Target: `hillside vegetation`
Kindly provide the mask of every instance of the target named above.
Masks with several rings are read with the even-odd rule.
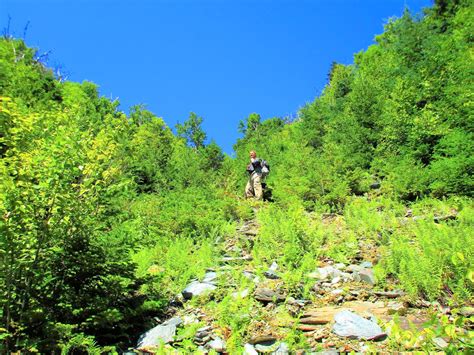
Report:
[[[163,120],[141,106],[134,106],[128,116],[119,110],[119,103],[99,96],[96,84],[68,82],[56,76],[22,40],[5,36],[0,42],[0,351],[116,353],[136,346],[139,335],[176,313],[200,311],[191,324],[181,329],[172,347],[183,353],[199,351],[194,339],[198,328],[209,325],[225,340],[228,353],[239,353],[255,334],[268,332],[287,343],[291,351],[331,348],[343,345],[311,340],[293,322],[292,302],[302,299],[313,307],[348,301],[349,286],[342,286],[344,300],[328,300],[323,292],[316,291],[311,273],[321,266],[371,261],[376,280],[365,288],[376,292],[403,291],[403,302],[413,308],[423,303],[431,323],[422,329],[402,329],[396,318],[381,326],[392,328],[386,341],[345,351],[436,349],[435,339],[445,339],[447,352],[473,349],[474,235],[474,184],[473,55],[474,7],[470,1],[439,1],[420,18],[406,12],[401,18],[390,20],[374,45],[355,55],[353,65],[332,64],[328,83],[321,95],[300,110],[298,119],[272,118],[263,120],[254,112],[240,124],[242,136],[235,144],[236,158],[226,157],[216,143],[207,143],[201,117],[193,113],[174,133]],[[274,202],[257,202],[243,199],[248,153],[252,149],[272,164],[267,182]],[[179,296],[192,279],[202,279],[208,269],[223,270],[218,288],[208,296],[186,302]],[[260,285],[241,274],[245,270],[262,279],[272,263],[278,266],[279,279]],[[263,286],[284,296],[281,302],[262,302],[253,297]],[[222,258],[242,257],[248,264],[222,267]],[[236,297],[231,294],[248,290],[250,296]],[[158,351],[169,352],[172,345],[164,345]]]

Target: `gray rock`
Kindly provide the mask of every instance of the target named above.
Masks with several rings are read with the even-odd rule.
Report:
[[[345,268],[345,264],[343,263],[338,263],[334,265],[335,268],[339,270],[343,270]]]
[[[333,332],[339,336],[356,339],[373,340],[377,340],[386,337],[386,335],[379,326],[375,323],[347,310],[343,310],[335,315],[335,323],[333,327]]]
[[[195,338],[198,339],[202,339],[209,335],[211,331],[212,327],[210,326],[207,326],[200,328],[196,331]]]
[[[210,272],[206,272],[206,273],[203,280],[201,281],[204,283],[208,283],[215,284],[215,282],[217,279],[218,275],[217,273],[213,271],[208,271]]]
[[[334,289],[336,290],[332,290],[331,293],[332,295],[337,296],[342,295],[344,292],[344,290],[340,289]]]
[[[337,276],[338,277],[333,278],[331,282],[331,284],[334,284],[332,285],[339,283],[341,281],[341,277]]]
[[[280,345],[276,342],[269,342],[265,343],[260,343],[255,345],[254,348],[260,353],[273,353],[278,349],[278,345]]]
[[[379,189],[381,187],[381,183],[379,182],[375,182],[370,185],[370,189]]]
[[[388,314],[393,315],[393,314],[404,315],[407,313],[407,308],[403,303],[397,302],[392,302],[394,301],[387,303],[388,310]]]
[[[365,261],[361,263],[360,266],[360,267],[365,268],[372,268],[373,266],[372,262],[368,261]]]
[[[169,343],[173,341],[176,334],[176,327],[183,322],[180,318],[172,318],[166,322],[153,328],[140,336],[137,347],[139,349],[145,348],[156,347],[160,345],[160,343]]]
[[[376,282],[374,274],[372,269],[364,269],[356,273],[360,276],[360,281],[365,282],[371,285],[375,285]]]
[[[437,337],[432,339],[433,344],[438,348],[443,349],[447,348],[449,345],[449,343],[444,340],[444,339],[440,337]]]
[[[363,269],[361,266],[353,264],[349,265],[346,269],[347,271],[351,273],[356,272],[358,272]]]
[[[273,262],[269,268],[269,270],[276,271],[278,268],[278,264],[275,262]]]
[[[288,355],[290,350],[288,344],[284,343],[286,342],[281,342],[277,348],[272,354],[273,355]]]
[[[258,353],[255,349],[253,345],[246,343],[244,346],[244,350],[243,355],[258,355]]]
[[[260,289],[256,289],[254,294],[255,298],[256,299],[263,302],[280,302],[285,300],[286,298],[285,296],[270,289],[266,288],[258,288]]]
[[[217,352],[224,352],[226,348],[226,344],[225,344],[224,340],[219,337],[216,336],[213,340],[206,344],[207,347],[213,349]]]
[[[188,300],[196,296],[199,296],[206,293],[214,290],[217,288],[215,285],[208,283],[203,283],[196,281],[192,281],[182,292],[183,297]]]
[[[163,326],[171,325],[175,325],[176,327],[182,324],[183,324],[183,319],[179,317],[174,317],[162,323]]]
[[[327,267],[318,268],[315,272],[308,274],[308,277],[323,280],[336,277],[341,275],[341,271],[332,266],[325,266]]]
[[[377,296],[382,297],[391,298],[391,299],[400,297],[404,295],[404,292],[400,291],[374,291],[373,293]]]
[[[474,315],[474,307],[470,307],[466,306],[467,307],[462,307],[459,312],[462,316],[466,317],[470,317]]]
[[[243,298],[247,297],[249,293],[249,289],[243,289],[245,290],[233,292],[232,294],[233,298]]]
[[[275,271],[271,270],[267,270],[266,272],[265,270],[264,276],[269,279],[279,279],[281,278]]]
[[[361,280],[361,278],[359,272],[356,272],[352,274],[352,280],[356,282],[360,282]]]

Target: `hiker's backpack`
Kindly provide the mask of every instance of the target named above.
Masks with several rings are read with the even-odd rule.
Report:
[[[270,172],[270,166],[267,161],[266,161],[262,159],[261,162],[261,167],[262,177],[267,177]]]

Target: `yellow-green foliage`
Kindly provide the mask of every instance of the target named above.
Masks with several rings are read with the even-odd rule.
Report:
[[[256,262],[261,265],[268,265],[275,261],[290,270],[296,269],[303,265],[307,265],[307,259],[316,261],[323,238],[323,232],[319,224],[312,220],[311,216],[300,206],[293,206],[288,209],[279,207],[276,205],[271,205],[259,212],[257,218],[261,226],[258,238],[256,239],[254,247],[254,255]]]

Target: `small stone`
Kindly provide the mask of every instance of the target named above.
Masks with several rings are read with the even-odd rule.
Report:
[[[208,283],[215,284],[216,278],[217,280],[218,274],[216,272],[212,271],[206,273],[203,280],[201,281],[204,283]]]
[[[334,265],[335,268],[339,270],[343,270],[345,268],[345,264],[343,263],[338,263]]]
[[[450,345],[444,339],[440,337],[437,337],[432,339],[433,344],[438,348],[443,349],[447,348]]]
[[[233,298],[244,298],[248,296],[249,294],[249,289],[244,289],[243,291],[239,291],[235,292],[232,293]]]
[[[365,261],[361,263],[360,266],[360,267],[365,268],[372,268],[373,266],[372,262],[368,261]]]
[[[369,186],[371,190],[372,189],[379,189],[381,187],[381,183],[379,182],[375,182],[373,183]]]
[[[279,302],[284,301],[286,297],[285,296],[270,289],[266,288],[258,288],[257,290],[256,288],[254,295],[255,299],[256,299],[263,302]]]
[[[404,295],[405,294],[401,291],[374,291],[373,293],[377,296],[382,297],[391,298],[391,299],[400,297]]]
[[[257,344],[254,346],[256,350],[260,353],[273,353],[278,347],[278,343],[274,342],[272,343],[268,342],[270,343],[261,343]]]
[[[353,264],[349,265],[346,269],[348,272],[353,273],[353,272],[357,272],[363,269],[361,266]]]
[[[273,355],[288,355],[290,350],[288,344],[284,343],[286,342],[281,342],[277,348],[272,354]]]
[[[258,355],[258,353],[255,349],[254,346],[248,343],[247,342],[244,346],[244,350],[243,355]]]
[[[196,296],[199,296],[211,291],[215,290],[217,288],[215,285],[208,283],[203,283],[196,281],[192,281],[182,292],[183,297],[188,300]]]
[[[338,277],[333,278],[331,282],[331,284],[334,284],[332,285],[339,283],[341,281],[341,277],[338,276]]]
[[[344,292],[344,290],[340,289],[336,289],[331,291],[331,295],[338,296],[343,294]]]
[[[474,316],[474,307],[470,307],[466,306],[467,307],[462,307],[459,312],[462,316],[466,317],[470,317]]]
[[[273,343],[277,341],[277,339],[275,336],[271,335],[261,335],[259,336],[253,337],[249,342],[250,344],[255,345],[261,343]]]
[[[207,344],[206,346],[218,352],[224,352],[226,348],[226,344],[225,344],[224,340],[219,337],[216,336],[213,340],[208,343]]]
[[[297,329],[302,331],[305,332],[311,332],[316,330],[320,328],[320,326],[318,325],[301,324],[297,326]]]
[[[358,274],[362,282],[365,282],[371,285],[375,285],[375,277],[373,273],[372,269],[364,269],[358,272]]]
[[[269,270],[276,271],[278,268],[278,264],[275,262],[273,262],[269,268]]]
[[[277,274],[272,270],[267,270],[266,272],[265,270],[264,276],[269,279],[280,279],[280,276]]]
[[[252,280],[255,276],[256,275],[251,272],[246,270],[245,269],[242,273],[244,276],[250,280]]]
[[[388,314],[392,315],[395,314],[401,315],[405,315],[407,311],[407,309],[403,303],[395,302],[389,302],[387,306],[388,308]]]

